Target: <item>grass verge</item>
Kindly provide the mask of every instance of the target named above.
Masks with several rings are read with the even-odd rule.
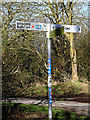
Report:
[[[82,95],[87,96],[88,94],[88,83],[77,82],[73,82],[69,81],[67,82],[61,82],[58,84],[54,84],[53,82],[52,87],[52,94],[53,98],[58,98],[65,97],[63,98],[70,97],[78,96]],[[8,95],[6,91],[5,95],[3,92],[3,98],[9,98],[7,97],[11,98],[9,97],[13,98],[15,97],[32,98],[30,97],[35,98],[43,97],[46,98],[48,97],[48,86],[46,85],[40,85],[39,83],[38,87],[35,83],[35,85],[31,85],[33,86],[29,85],[24,87],[25,88],[17,87],[14,89],[12,90],[11,88],[11,91],[9,91]]]
[[[48,107],[44,106],[30,105],[15,103],[3,103],[2,106],[3,111],[2,120],[48,120]],[[90,119],[86,116],[82,116],[75,114],[77,113],[67,111],[65,110],[61,110],[53,108],[52,107],[53,120],[88,120]]]
[[[64,83],[62,82],[56,85],[52,85],[52,93],[53,97],[60,97],[58,96],[65,97],[70,97],[77,96],[83,94],[87,95],[88,93],[88,84],[86,84],[78,82],[75,83],[71,82],[66,82]],[[36,86],[32,88],[31,86],[29,89],[29,94],[28,91],[28,90],[24,92],[28,93],[26,96],[29,97],[29,95],[33,96],[37,96],[35,97],[40,96],[47,96],[48,91],[48,87],[46,86]],[[33,90],[33,94],[32,92]]]

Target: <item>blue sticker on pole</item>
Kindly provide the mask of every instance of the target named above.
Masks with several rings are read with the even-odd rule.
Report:
[[[49,104],[52,104],[52,88],[49,88]]]
[[[52,99],[49,99],[49,104],[52,104]]]
[[[49,88],[49,96],[52,96],[52,90],[53,89]]]
[[[41,29],[43,27],[40,25],[35,25],[35,29]]]
[[[51,59],[48,59],[48,75],[51,75]]]

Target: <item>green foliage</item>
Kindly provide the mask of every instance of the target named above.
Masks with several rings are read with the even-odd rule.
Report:
[[[76,46],[77,44],[77,49],[76,47],[77,51],[77,56],[78,70],[78,75],[81,80],[83,78],[81,77],[87,78],[89,81],[88,77],[89,73],[89,53],[90,55],[88,48],[89,47],[88,36],[89,33],[85,32],[83,36],[83,32],[82,35],[77,42]]]
[[[12,103],[3,103],[3,107],[4,111],[5,114],[3,114],[3,117],[6,117],[4,115],[7,115],[7,118],[9,118],[9,116],[15,114],[13,113],[19,114],[17,113],[21,114],[22,113],[23,114],[27,112],[31,113],[29,112],[36,113],[37,111],[38,115],[40,113],[44,113],[48,115],[48,107],[44,106],[30,105],[20,104],[14,103],[10,104]],[[53,120],[88,120],[88,117],[84,116],[78,116],[76,113],[68,111],[58,109],[52,108]]]

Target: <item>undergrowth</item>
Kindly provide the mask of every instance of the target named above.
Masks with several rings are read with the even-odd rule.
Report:
[[[48,120],[48,108],[49,107],[45,106],[29,105],[16,103],[3,103],[2,105],[3,111],[3,115],[2,120],[12,120],[10,119],[14,120],[13,119],[15,120],[24,118],[24,120],[26,120],[27,116],[31,118],[31,113],[33,113],[32,119],[33,118],[36,120],[37,120],[37,116],[34,115],[37,113],[39,115],[38,120]],[[76,113],[64,110],[63,110],[52,108],[53,120],[88,120],[90,119],[86,116],[81,116],[76,114]]]

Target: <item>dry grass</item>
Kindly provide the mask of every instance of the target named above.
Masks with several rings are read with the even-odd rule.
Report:
[[[36,119],[40,118],[38,119],[43,118],[47,118],[49,116],[45,113],[41,113],[35,112],[24,112],[23,114],[21,113],[11,115],[9,118],[14,119],[12,118],[16,119],[14,118],[19,119]]]
[[[88,83],[78,82],[72,82],[73,85],[79,88],[81,88],[80,93],[88,94],[89,90],[88,92]]]

